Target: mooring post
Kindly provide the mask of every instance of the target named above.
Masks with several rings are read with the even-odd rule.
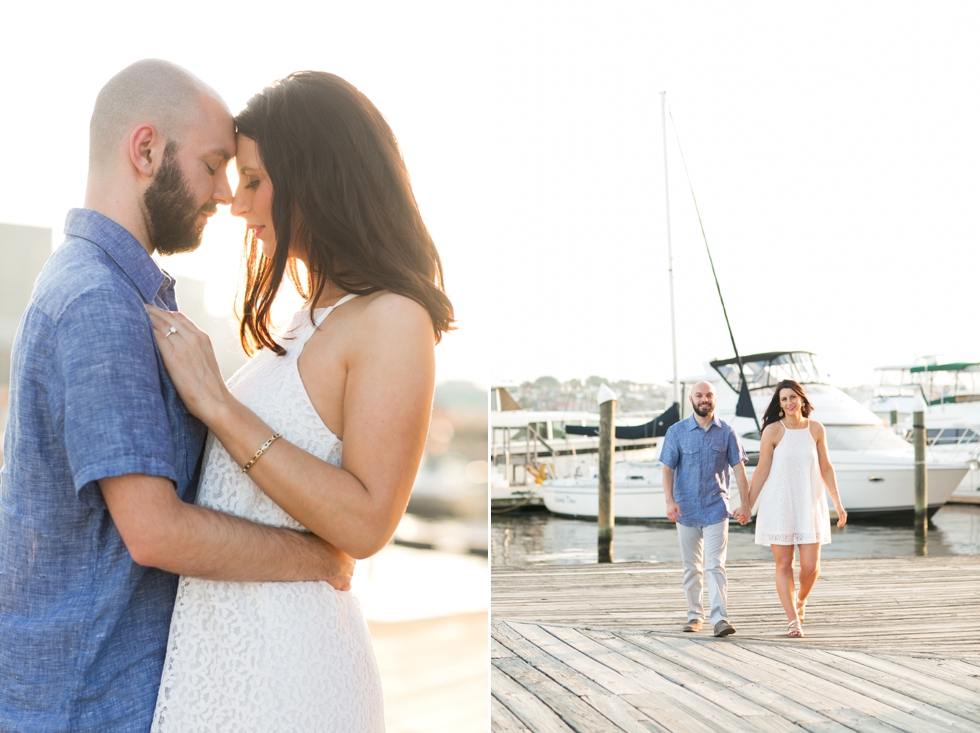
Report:
[[[928,521],[928,487],[926,457],[926,439],[925,412],[926,406],[923,399],[919,396],[913,409],[913,439],[915,455],[915,528],[917,540],[922,540],[921,554],[925,555],[926,549],[924,543],[927,535]],[[916,548],[919,550],[919,541]]]
[[[598,509],[598,563],[613,563],[614,496],[613,465],[615,430],[615,416],[616,396],[608,386],[602,384],[597,395],[600,407]]]

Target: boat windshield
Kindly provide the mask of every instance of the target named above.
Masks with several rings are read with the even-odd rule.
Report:
[[[937,404],[980,401],[980,365],[973,363],[952,363],[950,364],[935,364],[912,367],[909,372],[912,382],[921,386],[928,404]]]
[[[975,444],[980,442],[980,434],[971,428],[961,427],[955,428],[926,428],[926,443],[931,446]],[[914,435],[912,430],[906,431],[906,441],[913,444]]]
[[[751,355],[742,357],[743,370],[750,390],[763,389],[770,389],[783,380],[791,379],[803,384],[827,384],[826,376],[818,369],[813,353],[801,352],[777,352]],[[741,384],[739,375],[738,362],[734,359],[711,361],[711,365],[734,391],[739,392]]]
[[[909,373],[910,367],[904,366],[898,366],[894,367],[879,367],[874,370],[874,383],[873,385],[876,389],[881,388],[900,388],[911,385],[912,381]]]

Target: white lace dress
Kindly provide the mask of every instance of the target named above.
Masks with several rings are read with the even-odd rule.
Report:
[[[368,733],[384,730],[384,713],[379,673],[368,631],[358,601],[350,592],[338,592],[325,582],[263,583],[222,582],[180,577],[166,659],[151,732],[158,733],[234,732],[241,733],[307,732]],[[288,354],[279,357],[263,349],[228,382],[232,393],[293,444],[335,465],[341,466],[342,442],[322,423],[310,400],[297,370],[297,358],[314,330],[307,310],[296,313],[283,342]],[[305,529],[281,509],[246,476],[212,434],[207,439],[198,504],[264,524],[300,530]],[[318,325],[332,309],[316,311]]]
[[[782,438],[774,450],[770,472],[762,491],[757,508],[755,543],[765,545],[827,544],[831,542],[829,511],[825,494],[826,488],[820,470],[817,449],[808,424],[805,428],[793,430],[786,428]]]

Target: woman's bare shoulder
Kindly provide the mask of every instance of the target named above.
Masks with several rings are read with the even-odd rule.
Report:
[[[778,436],[786,429],[780,420],[767,425],[763,430],[762,436]]]
[[[819,422],[813,418],[809,418],[809,426],[811,433],[819,437],[825,433],[825,427]]]
[[[428,312],[422,305],[408,297],[388,291],[382,291],[369,296],[361,314],[365,324],[382,333],[397,333],[407,329],[411,335],[425,329],[432,334],[432,322]]]
[[[785,430],[785,428],[781,422],[777,421],[769,424],[764,428],[761,437],[762,443],[767,443],[776,444],[782,436]]]

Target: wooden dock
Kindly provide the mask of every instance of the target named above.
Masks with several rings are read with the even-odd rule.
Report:
[[[785,638],[786,621],[775,592],[773,564],[765,561],[729,562],[729,613],[738,633],[723,640],[712,637],[708,626],[697,635],[680,632],[686,609],[679,564],[631,564],[495,568],[492,573],[491,711],[492,731],[637,731],[980,731],[980,556],[823,560],[821,576],[808,604],[804,639]]]

